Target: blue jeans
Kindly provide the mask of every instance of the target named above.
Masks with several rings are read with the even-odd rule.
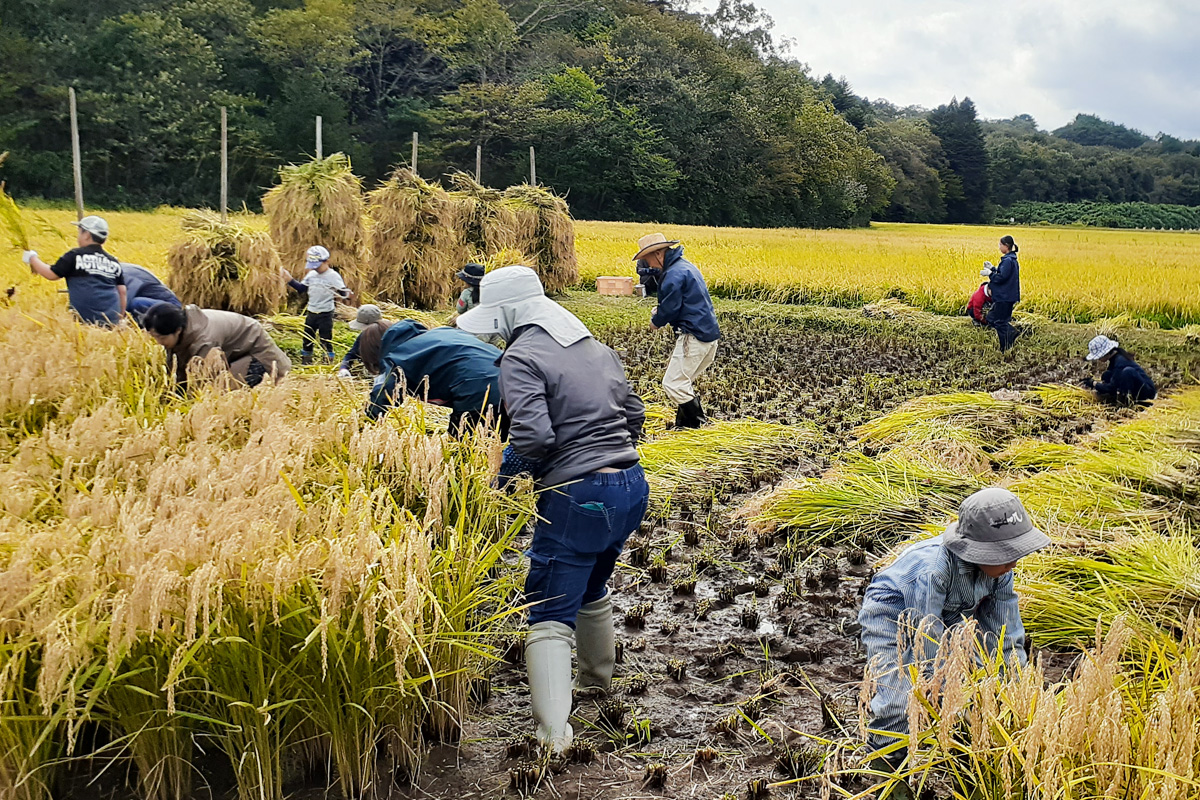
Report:
[[[627,539],[639,526],[647,510],[649,489],[642,466],[636,465],[623,471],[611,473],[597,472],[586,475],[572,484],[543,492],[538,503],[539,521],[535,528],[532,545],[526,553],[531,562],[525,588],[525,602],[534,604],[529,611],[529,625],[553,620],[575,628],[576,616],[581,606],[603,598],[607,592],[607,583]]]

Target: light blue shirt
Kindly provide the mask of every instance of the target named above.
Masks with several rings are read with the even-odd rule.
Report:
[[[907,673],[909,664],[920,664],[924,670],[930,667],[937,651],[937,638],[948,628],[974,618],[981,639],[991,652],[1001,640],[1005,662],[1026,664],[1025,637],[1011,571],[998,579],[989,577],[975,565],[963,561],[943,545],[941,536],[910,545],[894,563],[876,575],[866,590],[859,618],[862,640],[877,681],[877,692],[871,703],[871,729],[907,733],[907,705],[911,684]],[[899,653],[898,635],[902,618],[908,631],[927,619],[929,637]],[[871,735],[872,746],[881,747],[894,741],[894,737]]]

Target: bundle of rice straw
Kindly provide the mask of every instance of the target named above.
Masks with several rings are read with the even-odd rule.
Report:
[[[280,182],[263,197],[263,207],[269,221],[270,232],[284,264],[297,279],[303,276],[306,250],[312,245],[323,245],[330,253],[330,265],[339,272],[348,287],[357,292],[367,265],[365,206],[360,179],[353,172],[349,158],[340,152],[325,158],[279,169]]]
[[[504,192],[483,186],[466,173],[458,172],[448,177],[453,190],[449,193],[456,210],[456,226],[460,232],[464,243],[472,250],[471,259],[481,263],[503,251],[517,251],[516,244],[518,222],[516,212],[504,202]],[[522,263],[523,257],[508,263]]]
[[[455,223],[458,215],[449,194],[437,184],[428,183],[406,168],[398,168],[385,184],[368,195],[368,212],[373,222],[370,238],[371,262],[369,289],[377,298],[393,301],[409,307],[440,309],[448,304],[456,287],[454,274],[468,261],[468,250]]]
[[[183,302],[195,304],[203,308],[227,310],[250,315],[274,312],[282,306],[285,295],[285,286],[280,277],[281,261],[270,235],[231,221],[222,224],[219,215],[209,211],[194,211],[181,222],[186,237],[172,246],[168,254],[171,286]]]
[[[515,247],[527,256],[526,264],[537,271],[548,294],[559,292],[578,281],[578,268],[574,244],[575,236],[573,223],[566,200],[543,187],[524,184],[507,188],[505,192],[505,204],[516,215]]]

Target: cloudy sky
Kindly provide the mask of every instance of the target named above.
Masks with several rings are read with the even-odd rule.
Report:
[[[775,19],[775,40],[791,39],[790,55],[809,64],[815,75],[845,76],[858,94],[885,98],[897,104],[933,107],[956,97],[971,96],[985,118],[1008,118],[1024,112],[1033,115],[1041,128],[1053,130],[1081,113],[1093,113],[1154,135],[1161,130],[1182,138],[1200,139],[1200,0],[1006,0],[1000,3],[977,0],[757,0],[756,4]]]

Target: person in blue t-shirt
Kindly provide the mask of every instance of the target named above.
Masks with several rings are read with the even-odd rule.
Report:
[[[126,287],[126,309],[129,314],[139,325],[146,312],[157,303],[165,302],[182,309],[182,304],[178,297],[149,270],[138,265],[123,262],[121,265]]]
[[[102,217],[88,216],[73,224],[78,227],[78,247],[64,254],[51,266],[41,260],[35,250],[25,250],[23,260],[33,272],[51,281],[66,279],[70,307],[84,323],[106,326],[118,325],[126,311],[126,288],[121,263],[102,248],[109,235],[109,226]]]

